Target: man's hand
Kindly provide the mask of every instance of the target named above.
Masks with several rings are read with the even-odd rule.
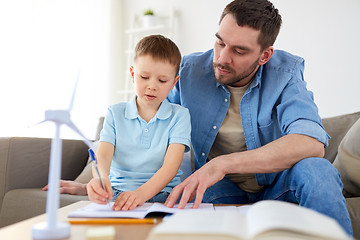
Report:
[[[225,172],[219,167],[221,163],[220,158],[215,158],[207,163],[187,178],[181,183],[174,188],[165,202],[165,206],[169,207],[173,207],[180,195],[182,195],[178,208],[183,209],[188,202],[189,202],[196,196],[193,208],[198,208],[202,201],[204,193],[208,188],[224,178]]]
[[[68,194],[86,196],[87,194],[87,190],[86,185],[88,184],[85,184],[73,181],[61,180],[60,181],[60,194]],[[41,189],[44,191],[47,191],[48,189],[48,185],[47,185]]]
[[[146,200],[144,196],[139,192],[135,191],[125,191],[127,192],[122,192],[117,198],[113,206],[113,210],[117,211],[121,210],[124,211],[131,210],[138,206],[140,206],[144,204]]]

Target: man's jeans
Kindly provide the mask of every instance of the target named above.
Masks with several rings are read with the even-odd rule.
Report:
[[[262,200],[280,200],[299,204],[300,205],[317,211],[333,218],[343,227],[346,232],[352,236],[353,232],[350,218],[347,209],[345,199],[342,193],[342,184],[339,173],[328,160],[321,158],[310,158],[300,161],[291,168],[283,171],[275,178],[274,182],[265,186],[259,193],[250,193],[243,191],[235,184],[225,177],[225,178],[209,188],[204,195],[203,202],[207,202],[217,204],[240,204],[253,203]]]

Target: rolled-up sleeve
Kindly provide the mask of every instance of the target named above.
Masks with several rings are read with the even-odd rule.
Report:
[[[323,143],[327,148],[328,144],[329,136],[322,125],[320,117],[318,113],[318,109],[314,101],[313,93],[306,88],[306,83],[302,77],[302,71],[298,70],[297,74],[294,74],[293,79],[291,79],[286,87],[285,87],[281,97],[281,103],[277,107],[277,113],[280,123],[281,131],[285,134],[303,134],[314,138]]]

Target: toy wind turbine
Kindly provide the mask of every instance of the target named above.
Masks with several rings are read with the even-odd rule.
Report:
[[[40,124],[47,121],[51,121],[55,123],[55,135],[52,140],[51,147],[50,161],[48,183],[47,201],[46,205],[47,221],[36,224],[32,227],[32,235],[34,239],[58,239],[70,237],[70,225],[66,222],[57,222],[57,211],[59,207],[59,188],[61,169],[62,141],[60,137],[60,128],[62,124],[65,124],[82,137],[84,142],[91,148],[93,147],[93,143],[87,139],[70,119],[70,111],[72,110],[78,81],[79,79],[79,74],[78,76],[68,110],[49,110],[45,111],[45,120],[39,123]]]

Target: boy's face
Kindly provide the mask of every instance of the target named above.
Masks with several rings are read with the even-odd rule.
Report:
[[[137,98],[137,104],[141,106],[151,107],[153,109],[158,109],[162,101],[166,99],[168,95],[170,90],[174,87],[179,78],[176,72],[175,66],[166,61],[158,60],[153,59],[150,55],[144,55],[137,58],[134,65],[130,69],[131,74],[134,85]]]

